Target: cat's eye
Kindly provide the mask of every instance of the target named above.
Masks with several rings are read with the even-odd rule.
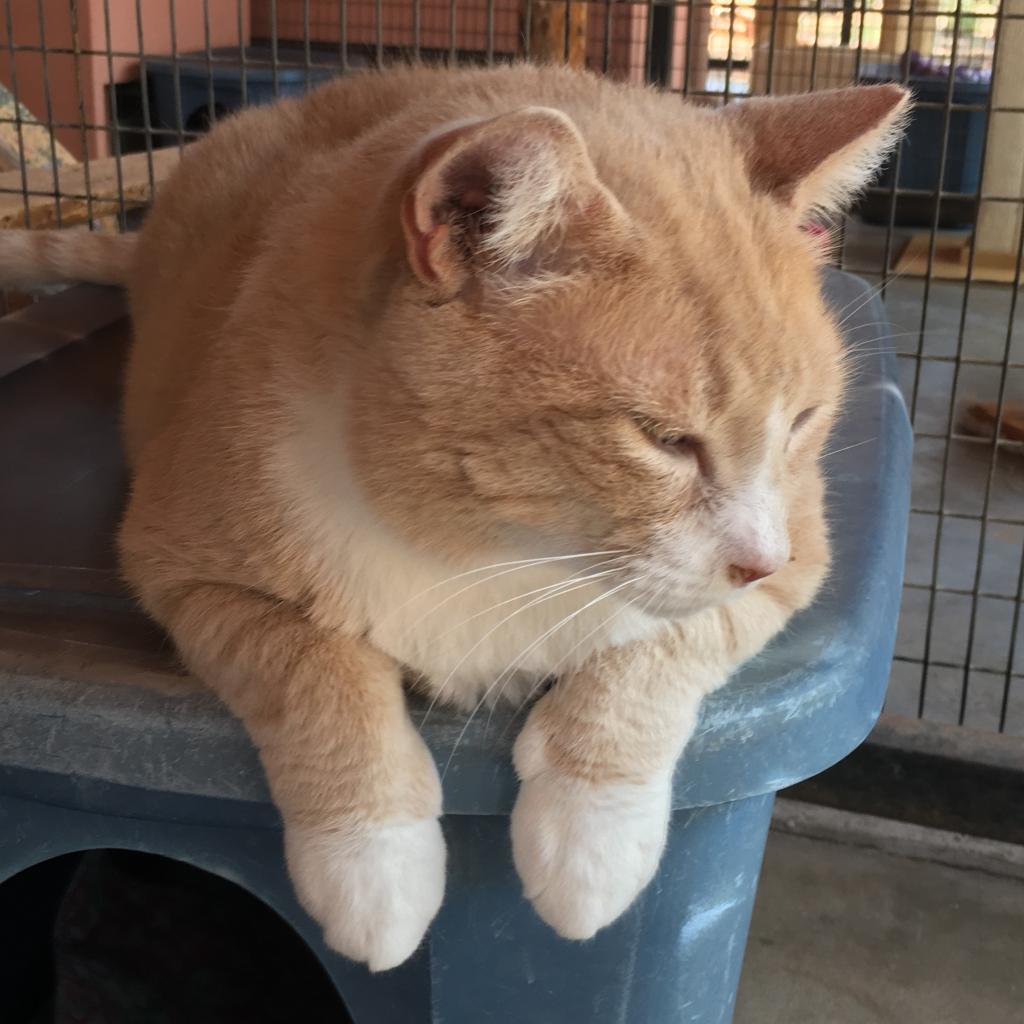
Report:
[[[801,412],[794,420],[791,427],[791,435],[796,434],[813,416],[817,410],[817,407],[809,407]]]
[[[679,455],[698,456],[702,442],[690,435],[683,435],[667,434],[653,437],[653,439],[658,446]]]
[[[650,421],[638,419],[638,424],[641,430],[650,442],[660,449],[670,454],[682,457],[693,458],[701,462],[703,458],[704,447],[700,439],[692,435],[676,432],[666,431]]]

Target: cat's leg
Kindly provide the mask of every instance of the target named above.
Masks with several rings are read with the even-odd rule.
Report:
[[[361,640],[318,627],[295,606],[231,586],[197,584],[147,602],[169,628],[187,664],[240,716],[258,746],[274,798],[284,817],[288,867],[302,903],[323,926],[327,943],[347,956],[380,971],[397,965],[413,954],[440,905],[444,892],[445,848],[439,823],[441,792],[435,765],[408,715],[398,665]]]
[[[654,875],[667,837],[673,767],[694,726],[702,694],[714,684],[671,656],[668,641],[637,643],[594,657],[572,674],[561,678],[531,712],[514,748],[515,764],[521,783],[511,823],[514,860],[525,891],[540,916],[565,938],[586,939],[621,915]]]
[[[732,605],[695,616],[684,625],[669,627],[661,638],[601,652],[562,679],[535,705],[515,746],[515,764],[522,783],[512,819],[513,854],[525,891],[540,916],[566,938],[586,939],[621,915],[655,874],[664,846],[669,822],[673,768],[695,726],[701,699],[726,680],[734,667],[754,654],[785,622],[794,609],[806,603],[822,575],[818,571],[788,587],[785,577],[753,592]]]

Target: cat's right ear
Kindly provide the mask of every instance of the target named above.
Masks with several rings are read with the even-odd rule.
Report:
[[[748,173],[755,190],[773,196],[803,219],[818,211],[830,214],[840,211],[869,181],[896,144],[908,116],[911,98],[908,89],[892,83],[775,97],[757,97],[728,105],[721,114],[744,150]]]
[[[572,121],[558,110],[532,106],[491,119],[445,126],[422,144],[415,162],[411,184],[402,203],[401,217],[409,265],[418,279],[446,299],[457,295],[471,278],[492,277],[508,281],[563,269],[586,235],[625,224],[625,215],[615,198],[600,183],[583,140]]]

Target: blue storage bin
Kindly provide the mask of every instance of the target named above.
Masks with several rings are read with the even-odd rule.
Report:
[[[27,869],[88,848],[128,849],[173,858],[229,879],[266,903],[294,928],[321,963],[357,1024],[730,1024],[774,793],[831,766],[861,742],[880,712],[890,669],[900,598],[910,491],[911,429],[896,381],[896,357],[883,349],[886,314],[880,297],[854,276],[827,269],[822,278],[828,304],[844,314],[843,333],[856,352],[854,381],[826,464],[835,545],[832,578],[812,607],[703,705],[698,727],[676,770],[668,845],[656,877],[625,915],[588,942],[566,942],[540,921],[525,898],[511,858],[508,817],[518,790],[510,752],[521,713],[508,706],[469,722],[459,710],[434,708],[428,723],[423,699],[410,705],[439,768],[446,767],[444,828],[449,854],[446,900],[420,951],[398,969],[374,975],[326,948],[319,926],[299,906],[286,873],[279,816],[271,801],[256,751],[240,725],[211,692],[177,674],[158,633],[123,596],[60,590],[114,577],[112,537],[124,481],[118,444],[116,382],[127,332],[123,322],[0,381],[0,396],[32,409],[16,443],[32,453],[0,494],[0,526],[34,517],[54,526],[20,557],[48,571],[52,589],[13,590],[0,611],[0,723],[0,884]],[[75,492],[69,515],[65,467],[79,465],[80,437],[88,438],[93,472]],[[0,915],[0,945],[15,951],[27,938]],[[42,517],[53,494],[61,497],[60,516]],[[9,975],[14,990],[24,976]]]
[[[209,61],[205,50],[181,54],[175,59],[170,56],[147,58],[145,65],[149,94],[151,124],[157,128],[195,132],[204,131],[215,117],[222,117],[242,107],[268,103],[279,97],[298,95],[343,73],[337,51],[326,55],[321,51],[313,51],[310,56],[312,66],[306,67],[306,51],[301,47],[277,47],[276,93],[271,47],[251,46],[245,49],[245,64],[237,47],[211,49]],[[349,66],[365,66],[366,59],[354,54],[349,59]],[[180,125],[176,95],[180,95]],[[164,144],[177,141],[164,135]],[[326,66],[332,60],[337,66]]]
[[[949,113],[949,127],[942,184],[943,191],[965,194],[964,198],[945,198],[941,203],[939,226],[943,228],[963,227],[973,223],[981,176],[987,116],[985,110],[954,110]],[[934,192],[938,185],[946,113],[942,108],[914,109],[901,149],[898,188]],[[930,227],[934,218],[934,199],[930,196],[899,196],[897,200],[896,223],[900,225]],[[946,104],[949,83],[944,77],[911,77],[908,82],[917,102]],[[990,83],[956,81],[951,98],[954,104],[986,105],[990,89]],[[866,65],[858,81],[862,84],[902,81],[904,75],[897,64]],[[860,212],[869,221],[888,222],[891,197],[877,194],[866,198]],[[890,158],[875,181],[876,188],[891,190],[893,186],[895,158]]]

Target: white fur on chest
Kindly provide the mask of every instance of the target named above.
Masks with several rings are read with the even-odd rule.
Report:
[[[643,633],[647,624],[608,591],[615,583],[602,585],[573,577],[579,570],[573,560],[553,566],[504,566],[452,579],[421,563],[412,567],[407,560],[402,565],[408,577],[415,580],[411,596],[373,610],[371,637],[377,646],[426,676],[428,687],[456,703],[472,703],[481,698],[521,700],[538,680],[547,675],[572,669],[596,650]]]
[[[468,706],[483,698],[522,700],[543,676],[569,671],[595,651],[653,633],[659,624],[608,592],[626,578],[620,574],[597,582],[584,579],[605,556],[532,563],[528,554],[507,554],[494,560],[494,566],[454,567],[417,550],[379,523],[357,486],[347,465],[337,416],[307,405],[296,418],[302,428],[277,444],[269,468],[271,480],[282,499],[288,521],[287,554],[315,584],[314,613],[326,623],[369,636],[374,645],[423,677],[424,686],[445,700]]]

